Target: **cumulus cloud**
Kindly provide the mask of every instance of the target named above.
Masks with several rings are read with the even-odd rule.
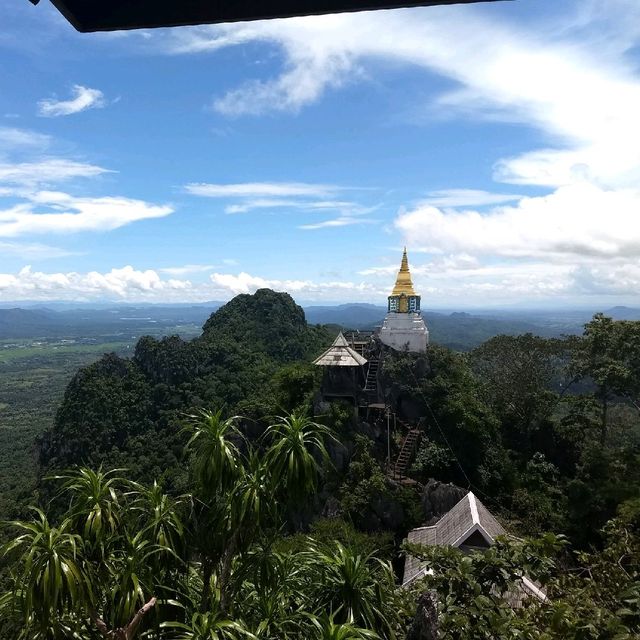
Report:
[[[305,300],[325,300],[334,301],[346,295],[351,299],[361,299],[370,300],[374,298],[379,298],[384,292],[371,283],[363,282],[357,283],[345,281],[317,282],[310,280],[288,280],[268,279],[242,272],[238,274],[220,273],[211,274],[210,279],[217,286],[233,295],[244,293],[252,293],[261,288],[269,288],[280,291],[286,291]]]
[[[72,115],[93,108],[101,108],[105,106],[105,101],[103,92],[99,90],[75,84],[72,88],[72,98],[68,100],[58,100],[51,98],[39,101],[38,106],[39,115],[46,117],[55,117]]]
[[[543,256],[570,260],[580,257],[609,258],[613,257],[640,258],[640,190],[632,189],[606,190],[585,181],[561,187],[549,195],[523,198],[516,205],[495,208],[484,214],[471,210],[445,212],[439,208],[427,205],[400,214],[395,221],[396,226],[411,243],[428,251],[440,253],[465,251],[473,254],[530,258]]]
[[[12,237],[29,234],[56,234],[75,233],[85,231],[106,231],[115,229],[139,220],[163,217],[173,212],[171,206],[150,204],[144,201],[119,197],[82,198],[59,192],[40,191],[29,195],[29,203],[22,203],[0,211],[0,237]]]
[[[62,273],[47,273],[33,270],[27,265],[16,274],[0,273],[0,299],[11,300],[66,300],[70,299],[87,300],[95,299],[154,300],[160,295],[188,291],[191,287],[191,282],[184,280],[169,279],[164,280],[153,270],[139,271],[130,266],[114,269],[104,273],[94,271],[82,274],[74,272]]]
[[[104,272],[92,271],[87,273],[69,272],[45,272],[34,270],[28,265],[15,273],[0,273],[0,300],[81,300],[85,301],[110,300],[149,302],[171,302],[225,300],[239,293],[252,293],[260,288],[267,287],[291,293],[294,297],[307,301],[336,301],[343,294],[352,299],[368,300],[380,296],[384,293],[369,283],[337,282],[317,282],[310,280],[281,280],[264,278],[243,272],[238,274],[213,273],[206,282],[194,282],[184,278],[163,277],[160,270],[138,270],[129,265]]]

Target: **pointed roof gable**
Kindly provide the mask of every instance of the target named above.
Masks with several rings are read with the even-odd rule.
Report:
[[[405,246],[403,253],[400,269],[398,273],[395,285],[393,290],[390,296],[398,296],[402,294],[414,296],[416,295],[413,286],[408,263],[407,251]]]
[[[477,546],[478,535],[482,537],[488,546],[494,543],[496,537],[507,534],[505,530],[473,493],[469,492],[448,512],[433,526],[423,527],[412,530],[408,535],[408,542],[428,546],[452,546],[457,548],[463,546],[470,538],[473,542],[469,546]],[[403,584],[407,584],[424,575],[424,564],[408,554],[405,561],[405,568]]]
[[[506,531],[473,493],[470,492],[462,499],[433,526],[421,527],[409,532],[407,542],[427,546],[445,546],[475,548],[493,545],[497,536],[507,535]],[[542,587],[526,576],[522,576],[502,597],[511,607],[516,608],[523,606],[529,598],[534,597],[541,601],[547,601],[547,596]],[[432,572],[425,564],[407,553],[405,560],[403,587],[409,586],[413,581],[424,577]]]
[[[367,363],[367,360],[350,347],[342,333],[339,333],[331,346],[320,356],[313,363],[318,366],[346,366],[350,367],[361,366]]]

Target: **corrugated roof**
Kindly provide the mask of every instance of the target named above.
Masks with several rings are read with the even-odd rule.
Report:
[[[367,360],[350,347],[347,341],[341,332],[329,348],[320,356],[313,363],[319,366],[345,366],[350,367],[361,366],[367,363]]]

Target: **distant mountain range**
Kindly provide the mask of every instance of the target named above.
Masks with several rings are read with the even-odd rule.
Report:
[[[113,333],[140,335],[148,331],[157,335],[163,331],[172,332],[179,326],[190,326],[192,335],[203,325],[213,311],[222,306],[221,301],[195,305],[128,305],[105,307],[71,306],[64,303],[45,307],[15,308],[0,308],[0,339],[47,337],[88,337]],[[486,311],[445,313],[426,311],[424,315],[432,341],[459,350],[471,348],[498,334],[520,334],[529,332],[547,337],[581,333],[583,326],[594,314],[583,310],[525,311],[494,312]],[[381,324],[386,313],[386,307],[370,304],[355,303],[333,306],[309,306],[305,308],[306,320],[312,324],[328,324],[345,329],[370,330]],[[618,306],[603,312],[615,319],[640,320],[640,309]]]

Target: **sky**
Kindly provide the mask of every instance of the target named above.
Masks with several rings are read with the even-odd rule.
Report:
[[[522,0],[156,30],[80,35],[44,0],[37,7],[24,0],[6,0],[0,4],[0,301],[202,302],[223,300],[264,287],[287,291],[302,304],[383,303],[391,290],[405,245],[423,309],[506,306],[606,308],[615,304],[640,305],[640,4],[635,0]]]

